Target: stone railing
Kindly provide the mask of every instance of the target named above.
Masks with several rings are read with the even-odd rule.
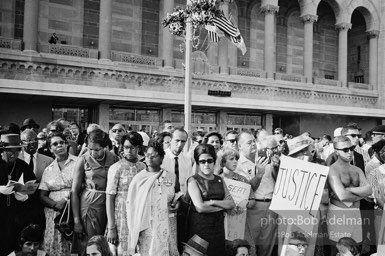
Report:
[[[10,49],[17,50],[21,50],[22,48],[22,40],[18,39],[6,38],[0,37],[0,48]]]
[[[252,77],[261,78],[266,78],[266,72],[262,71],[255,70],[251,69],[235,67],[230,67],[230,75],[236,75]]]
[[[97,49],[93,49],[85,48],[78,46],[59,44],[40,44],[39,47],[39,52],[53,54],[63,55],[68,56],[79,57],[97,59],[98,57],[98,51]]]
[[[280,80],[294,82],[306,83],[306,77],[298,75],[291,74],[279,73],[274,73],[274,79],[276,80]]]
[[[329,86],[342,87],[342,85],[341,81],[329,79],[317,78],[313,78],[313,82],[314,84],[325,85]]]
[[[373,85],[369,84],[359,83],[352,82],[348,82],[348,87],[354,89],[370,90],[373,90]]]
[[[143,65],[160,67],[163,66],[163,59],[158,58],[154,57],[138,55],[126,52],[112,51],[111,53],[111,57],[112,61],[116,61],[121,62],[135,64],[139,64]]]

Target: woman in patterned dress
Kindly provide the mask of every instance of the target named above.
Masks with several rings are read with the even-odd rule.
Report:
[[[51,256],[63,256],[70,255],[71,242],[64,239],[59,231],[55,228],[54,221],[55,217],[59,214],[59,211],[63,210],[70,194],[72,183],[74,169],[77,159],[78,158],[68,153],[67,154],[66,146],[67,148],[66,137],[60,133],[53,133],[48,136],[48,146],[53,154],[55,155],[55,160],[45,169],[39,186],[40,194],[40,198],[45,207],[46,225],[44,239],[44,249],[47,254]]]
[[[145,153],[147,169],[137,174],[133,179],[130,185],[127,200],[127,215],[129,234],[129,253],[134,254],[135,250],[142,256],[179,256],[176,238],[176,218],[169,215],[175,214],[179,206],[178,199],[181,194],[178,181],[175,174],[162,169],[161,166],[165,153],[163,149],[163,145],[157,142],[153,142],[148,148]]]
[[[108,223],[107,226],[107,241],[114,246],[109,245],[111,249],[115,247],[114,255],[124,256],[128,256],[128,232],[126,212],[126,200],[129,186],[133,178],[137,173],[146,168],[145,164],[139,161],[138,160],[138,152],[143,143],[143,140],[140,134],[136,132],[130,132],[129,134],[125,135],[121,138],[119,143],[122,151],[122,156],[121,160],[111,166],[108,172],[106,192],[107,196],[106,201]]]
[[[107,223],[106,204],[106,190],[108,170],[114,163],[118,161],[118,157],[107,149],[110,141],[107,134],[101,130],[94,130],[87,136],[87,152],[79,158],[75,167],[71,201],[74,220],[74,229],[75,235],[74,242],[72,250],[83,255],[86,248],[86,241],[91,237],[95,235],[104,235]]]

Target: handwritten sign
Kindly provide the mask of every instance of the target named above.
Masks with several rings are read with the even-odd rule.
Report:
[[[329,170],[329,167],[324,166],[285,156],[281,156],[281,161],[280,168],[276,182],[272,202],[269,209],[274,211],[283,217],[289,225],[294,225],[298,226],[311,235],[314,225],[318,225],[317,215],[323,191]]]
[[[237,206],[235,210],[229,212],[232,214],[226,213],[225,220],[225,228],[226,240],[232,241],[235,239],[243,239],[244,237],[246,221],[246,206],[250,193],[251,186],[248,184],[243,182],[237,181],[230,179],[224,178],[225,183],[234,201]]]

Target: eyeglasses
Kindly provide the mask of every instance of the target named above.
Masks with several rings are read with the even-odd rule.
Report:
[[[159,152],[155,152],[151,153],[144,153],[145,157],[150,159],[155,158],[160,155],[157,153]]]
[[[372,136],[378,136],[385,135],[385,134],[381,133],[372,132],[371,135]]]
[[[65,143],[65,141],[61,140],[63,141],[59,141],[51,143],[52,144],[50,145],[55,147],[59,145],[64,145]]]
[[[228,142],[232,144],[234,144],[236,141],[236,139],[228,139],[230,140],[225,140]]]
[[[40,242],[37,242],[27,241],[23,244],[28,247],[34,246],[35,247],[36,247],[40,246]]]
[[[214,163],[214,160],[212,159],[206,159],[208,160],[203,159],[198,161],[199,163],[200,164],[205,165],[206,163],[210,164]]]
[[[353,138],[359,137],[358,138],[362,136],[359,134],[348,134],[345,136],[351,136]]]
[[[292,243],[289,243],[289,245],[293,245],[297,246],[298,250],[301,250],[302,248],[306,250],[308,248],[308,244],[304,244],[300,243],[296,244]]]
[[[112,132],[115,133],[120,132],[118,133],[125,131],[122,129],[112,129]]]
[[[38,139],[34,139],[30,140],[23,140],[21,141],[27,144],[31,144],[36,142],[37,140]]]
[[[352,151],[353,152],[356,146],[351,146],[351,147],[339,149],[336,148],[336,150],[340,150],[346,153],[349,153],[347,152]]]

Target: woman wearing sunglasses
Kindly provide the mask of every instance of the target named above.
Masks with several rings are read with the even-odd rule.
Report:
[[[95,130],[89,134],[86,141],[87,145],[87,152],[79,158],[75,167],[71,201],[74,220],[74,229],[76,242],[81,242],[78,246],[73,245],[72,251],[75,250],[82,255],[85,251],[85,241],[89,238],[95,235],[104,235],[107,223],[106,206],[106,195],[107,177],[108,171],[111,165],[118,161],[118,157],[106,149],[109,143],[109,139],[107,134],[101,130]]]
[[[145,160],[147,168],[136,175],[133,179],[130,185],[127,198],[127,217],[129,234],[128,237],[129,250],[130,256],[136,252],[143,256],[150,256],[154,255],[161,256],[179,256],[176,238],[176,221],[175,214],[179,206],[178,199],[181,195],[179,185],[175,174],[162,169],[161,166],[165,153],[162,144],[155,141],[147,149],[145,153]]]
[[[224,211],[232,209],[236,206],[221,177],[214,175],[214,167],[216,159],[216,153],[214,147],[208,144],[199,144],[194,151],[194,159],[198,167],[196,174],[188,179],[188,193],[191,198],[191,215],[189,221],[188,239],[196,234],[208,242],[209,243],[207,256],[221,255],[225,255],[225,243],[224,220]]]
[[[108,172],[106,192],[107,195],[106,202],[108,223],[107,228],[107,241],[112,244],[111,248],[114,248],[114,255],[128,255],[128,245],[127,241],[128,237],[128,231],[126,213],[126,202],[128,190],[131,182],[135,175],[146,168],[145,164],[139,161],[138,160],[138,152],[143,143],[143,140],[140,134],[136,132],[130,132],[130,133],[121,137],[119,144],[122,151],[121,156],[121,160],[111,166]]]
[[[51,151],[55,155],[55,160],[45,169],[39,186],[40,198],[45,207],[45,211],[46,225],[44,237],[44,248],[47,253],[52,256],[58,255],[70,255],[71,242],[64,239],[58,229],[55,228],[54,219],[64,208],[70,196],[70,193],[73,180],[73,175],[77,157],[70,154],[66,151],[67,143],[66,136],[58,132],[54,132],[49,135],[47,139],[47,143]]]

